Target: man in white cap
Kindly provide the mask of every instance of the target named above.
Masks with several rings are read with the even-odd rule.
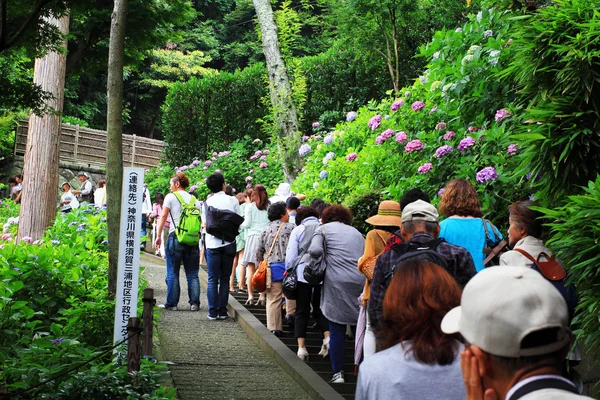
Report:
[[[273,196],[269,199],[271,204],[273,204],[279,202],[283,202],[285,203],[288,198],[292,196],[291,187],[289,183],[283,182],[285,183],[280,183],[278,187],[275,192],[275,195]]]
[[[93,193],[93,186],[89,179],[89,175],[85,172],[78,172],[78,179],[81,184],[81,190],[73,190],[72,193],[78,196],[80,202],[92,203],[94,202]]]
[[[466,342],[465,349],[461,354],[461,363],[468,400],[553,400],[590,399],[578,394],[575,385],[561,375],[561,365],[567,354],[572,341],[572,334],[569,328],[569,316],[566,303],[559,291],[538,272],[530,268],[509,266],[488,268],[477,274],[466,286],[462,295],[460,306],[448,312],[442,321],[441,330],[448,334],[460,333]]]

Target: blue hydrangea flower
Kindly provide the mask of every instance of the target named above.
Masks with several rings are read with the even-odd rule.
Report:
[[[328,172],[326,170],[322,170],[319,175],[320,179],[322,179],[322,180],[327,178],[328,176]]]
[[[311,150],[311,146],[308,144],[303,144],[299,149],[299,155],[302,157],[306,156],[310,151]]]

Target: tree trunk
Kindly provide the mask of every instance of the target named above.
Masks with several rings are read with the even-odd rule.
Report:
[[[61,128],[61,118],[63,107],[66,64],[66,54],[51,52],[42,58],[35,60],[34,73],[34,83],[40,86],[53,97],[46,101],[47,110],[40,116],[30,113],[28,133],[23,172],[24,176],[18,234],[18,238],[31,237],[34,241],[41,238],[56,216],[57,197],[58,191],[59,147]],[[59,19],[52,17],[44,17],[47,22],[56,26],[65,37],[62,46],[66,49],[67,45],[66,36],[69,30],[69,16],[67,15]]]
[[[270,0],[253,0],[254,5],[262,33],[263,50],[265,55],[268,70],[270,95],[273,109],[274,121],[276,125],[279,149],[282,157],[284,173],[287,181],[291,182],[297,175],[299,167],[299,157],[297,149],[299,142],[298,121],[296,108],[293,102],[291,86],[288,77],[286,67],[279,48],[276,24],[274,20]]]
[[[115,0],[111,20],[107,88],[107,214],[109,249],[109,294],[115,295],[117,281],[119,242],[123,168],[122,135],[123,128],[122,119],[123,77],[125,30],[127,7],[127,0]]]

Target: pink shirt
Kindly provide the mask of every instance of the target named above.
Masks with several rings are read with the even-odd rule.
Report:
[[[158,203],[154,203],[153,206],[153,210],[151,214],[150,215],[151,218],[159,218],[162,213],[162,211],[163,207]],[[170,224],[169,219],[168,217],[165,223],[165,228],[169,228]]]

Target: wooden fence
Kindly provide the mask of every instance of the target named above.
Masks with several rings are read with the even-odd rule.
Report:
[[[104,166],[106,162],[106,154],[107,132],[103,131],[66,124],[63,124],[60,141],[60,161],[74,162],[99,166]],[[131,135],[123,135],[123,165],[150,168],[157,166],[167,143],[162,141]],[[14,154],[18,156],[24,156],[25,152],[28,128],[28,121],[21,121],[17,129]]]

